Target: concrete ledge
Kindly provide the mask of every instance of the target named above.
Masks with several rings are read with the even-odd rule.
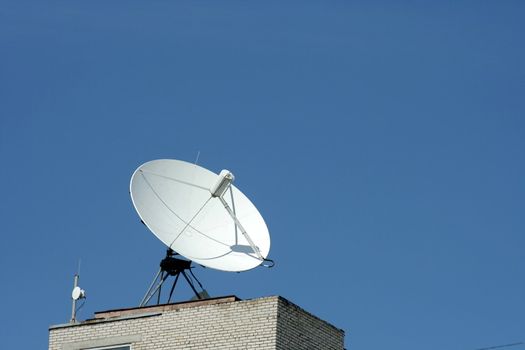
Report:
[[[149,317],[158,316],[163,313],[158,312],[156,313],[147,313],[117,317],[112,318],[108,319],[91,319],[84,321],[80,323],[71,323],[55,325],[49,327],[49,330],[53,330],[63,328],[77,327],[90,325],[99,323],[103,323],[120,321],[133,319]]]
[[[121,309],[109,310],[105,311],[95,312],[94,319],[107,319],[115,317],[120,317],[124,316],[141,314],[149,312],[161,312],[177,310],[185,308],[191,308],[200,306],[234,302],[241,300],[237,297],[232,295],[223,297],[211,298],[200,300],[188,301],[176,303],[156,305]]]

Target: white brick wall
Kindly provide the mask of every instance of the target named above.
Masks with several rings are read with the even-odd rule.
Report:
[[[217,299],[217,302],[186,304],[172,310],[162,310],[148,307],[130,311],[132,315],[122,312],[106,313],[100,318],[75,325],[54,326],[50,328],[49,350],[72,350],[120,344],[132,344],[132,350],[195,349],[331,349],[343,350],[344,332],[315,317],[295,305],[280,297],[267,297],[243,301],[227,301]]]

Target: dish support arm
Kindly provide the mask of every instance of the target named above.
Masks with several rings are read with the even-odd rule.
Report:
[[[264,257],[261,254],[258,248],[254,243],[253,241],[244,228],[234,213],[226,201],[221,195],[219,199],[227,211],[234,221],[236,225],[239,229],[246,239],[259,260],[264,261],[265,261]]]

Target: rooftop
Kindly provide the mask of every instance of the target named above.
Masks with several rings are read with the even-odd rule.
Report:
[[[96,312],[93,318],[80,322],[51,326],[49,332],[49,350],[71,350],[101,348],[135,348],[147,350],[171,349],[176,348],[209,349],[212,343],[215,348],[273,350],[298,349],[315,349],[344,350],[344,331],[319,318],[280,296],[272,296],[241,300],[235,295],[176,303],[117,309]]]
[[[167,304],[162,304],[139,307],[116,309],[94,312],[94,318],[75,323],[69,323],[50,326],[49,329],[54,329],[68,327],[73,327],[103,322],[117,321],[134,318],[155,316],[163,313],[163,312],[180,310],[187,308],[192,308],[201,306],[237,302],[242,300],[235,295],[231,295],[227,296],[197,300],[193,300]]]

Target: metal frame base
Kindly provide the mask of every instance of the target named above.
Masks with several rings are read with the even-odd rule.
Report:
[[[194,293],[197,299],[204,299],[202,295],[207,295],[200,282],[196,277],[191,270],[191,261],[175,258],[172,256],[177,255],[173,250],[168,249],[165,257],[160,264],[160,268],[155,277],[150,285],[139,306],[142,307],[148,304],[155,294],[157,295],[157,305],[159,305],[161,296],[162,286],[169,277],[173,275],[174,279],[167,302],[169,304],[180,276],[182,275]],[[188,271],[198,284],[202,292],[198,292],[192,280],[188,276],[186,271]]]

